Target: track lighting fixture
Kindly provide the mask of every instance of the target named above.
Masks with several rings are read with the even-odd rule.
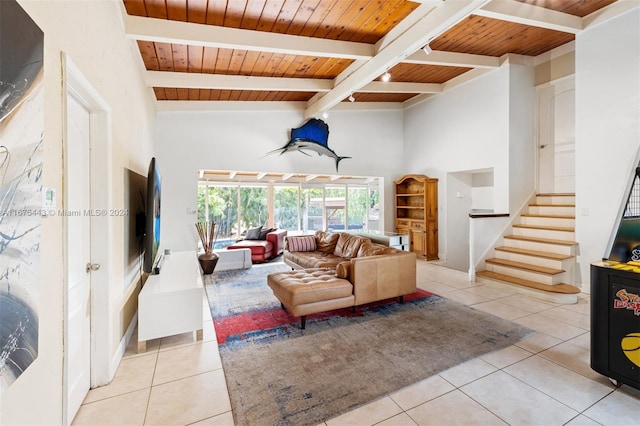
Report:
[[[381,79],[383,82],[387,82],[390,81],[391,77],[391,74],[387,71],[382,75]]]
[[[432,49],[429,44],[426,44],[423,48],[422,50],[424,51],[426,55],[430,55],[428,54],[432,53]]]
[[[348,98],[349,101],[351,102],[355,102],[355,98],[352,93]]]
[[[323,111],[322,113],[322,117],[323,119],[327,119],[329,117],[329,113],[327,111]]]

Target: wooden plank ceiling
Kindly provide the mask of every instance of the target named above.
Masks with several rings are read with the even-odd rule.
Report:
[[[576,34],[605,14],[621,13],[625,9],[615,0],[424,0],[419,1],[385,0],[124,0],[126,35],[136,42],[146,69],[145,79],[159,101],[224,101],[303,102],[308,116],[327,110],[341,103],[348,106],[350,94],[355,100],[354,105],[362,102],[401,103],[423,98],[474,76],[498,66],[507,54],[537,56],[574,40]],[[392,75],[389,83],[381,82],[380,77],[387,71]],[[433,52],[427,55],[421,48],[428,44]]]

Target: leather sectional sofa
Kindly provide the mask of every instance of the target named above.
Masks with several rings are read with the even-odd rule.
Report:
[[[293,271],[269,274],[268,283],[274,294],[291,314],[301,317],[301,327],[305,328],[306,315],[313,313],[352,306],[357,306],[373,302],[398,297],[401,303],[404,295],[416,293],[416,254],[374,243],[365,237],[344,233],[328,233],[317,230],[314,236],[297,237],[287,237],[285,243],[284,262],[293,268]],[[307,238],[304,244],[292,244],[297,238]],[[316,244],[307,244],[312,237]],[[304,251],[297,250],[302,246]]]

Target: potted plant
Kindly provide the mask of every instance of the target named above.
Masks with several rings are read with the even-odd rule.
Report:
[[[199,222],[195,224],[201,242],[205,253],[200,254],[198,257],[203,274],[212,274],[218,261],[219,256],[213,252],[213,250],[215,239],[215,230],[216,222]]]

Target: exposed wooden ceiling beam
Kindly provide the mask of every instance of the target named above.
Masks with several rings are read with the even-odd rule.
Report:
[[[333,86],[333,80],[327,79],[264,77],[214,74],[204,74],[180,72],[145,71],[145,84],[150,87],[192,88],[211,89],[246,90],[293,91],[303,91],[320,92],[329,91]]]
[[[600,24],[609,20],[638,6],[640,3],[638,0],[619,0],[582,18],[583,24],[583,28],[586,28]]]
[[[370,176],[330,175],[304,174],[286,174],[270,172],[244,171],[208,170],[200,170],[201,173],[199,183],[220,184],[220,183],[227,184],[248,183],[260,182],[266,184],[265,176],[269,183],[280,183],[287,182],[292,185],[313,181],[318,184],[325,183],[334,183],[352,185],[360,185],[378,182],[379,178]],[[228,178],[233,174],[233,178]]]
[[[433,51],[428,55],[421,49],[407,57],[401,62],[424,65],[449,66],[458,67],[481,68],[499,68],[500,62],[498,57],[472,54],[450,52],[444,51]]]
[[[126,15],[125,20],[125,30],[127,37],[137,40],[233,49],[322,57],[353,59],[370,59],[374,54],[375,46],[371,44],[354,42],[329,40],[309,37],[232,28],[178,21]]]
[[[379,52],[383,50],[401,35],[407,31],[436,8],[442,5],[443,1],[441,0],[437,0],[433,1],[420,2],[423,3],[395,26],[377,42],[375,52]]]
[[[376,44],[347,42],[198,24],[128,15],[122,3],[118,2],[121,8],[125,33],[132,40],[144,40],[160,42],[333,58],[346,58],[354,61],[336,79],[299,79],[145,71],[145,80],[149,87],[195,88],[233,90],[307,91],[318,93],[308,102],[176,101],[157,101],[158,111],[177,110],[229,110],[264,109],[295,110],[306,109],[305,116],[313,116],[330,109],[344,109],[377,108],[388,109],[407,108],[443,91],[450,89],[501,65],[501,58],[441,51],[435,51],[428,55],[420,48],[470,14],[575,34],[588,27],[604,22],[637,6],[639,0],[619,0],[583,18],[513,0],[410,0],[422,4],[398,24]],[[373,80],[399,62],[440,66],[468,67],[474,69],[441,85],[431,84],[393,82],[385,83]],[[421,94],[403,103],[346,103],[341,101],[354,92],[387,93],[416,93]]]
[[[557,11],[512,0],[492,0],[491,2],[474,12],[475,15],[527,25],[575,34],[583,30],[583,22],[581,17]]]
[[[431,40],[466,17],[473,13],[473,11],[486,4],[486,0],[457,0],[455,1],[446,1],[419,20],[411,27],[392,41],[383,49],[378,52],[375,57],[365,63],[359,68],[343,79],[329,92],[320,98],[310,101],[305,114],[307,118],[319,115],[339,103],[348,96],[373,80],[392,66],[416,51],[426,44]]]
[[[398,82],[387,82],[373,81],[355,92],[380,93],[442,93],[442,85],[435,83],[420,83]]]
[[[306,109],[306,102],[302,101],[204,101],[172,100],[163,100],[161,101],[156,101],[156,109],[158,112],[177,111],[244,111],[292,111],[297,113]]]
[[[230,75],[153,71],[145,71],[145,82],[148,87],[158,87],[208,89],[233,90],[282,91],[327,92],[333,88],[333,80],[325,79],[305,79],[299,78],[293,79],[274,77],[257,77]],[[362,87],[361,92],[378,93],[441,93],[441,85],[428,83],[379,82],[374,81]]]
[[[472,80],[492,70],[491,69],[483,68],[477,68],[468,71],[442,84],[442,91],[449,90],[457,86]],[[435,95],[433,94],[424,93],[417,96],[412,97],[403,103],[403,109],[412,107],[421,103]]]

